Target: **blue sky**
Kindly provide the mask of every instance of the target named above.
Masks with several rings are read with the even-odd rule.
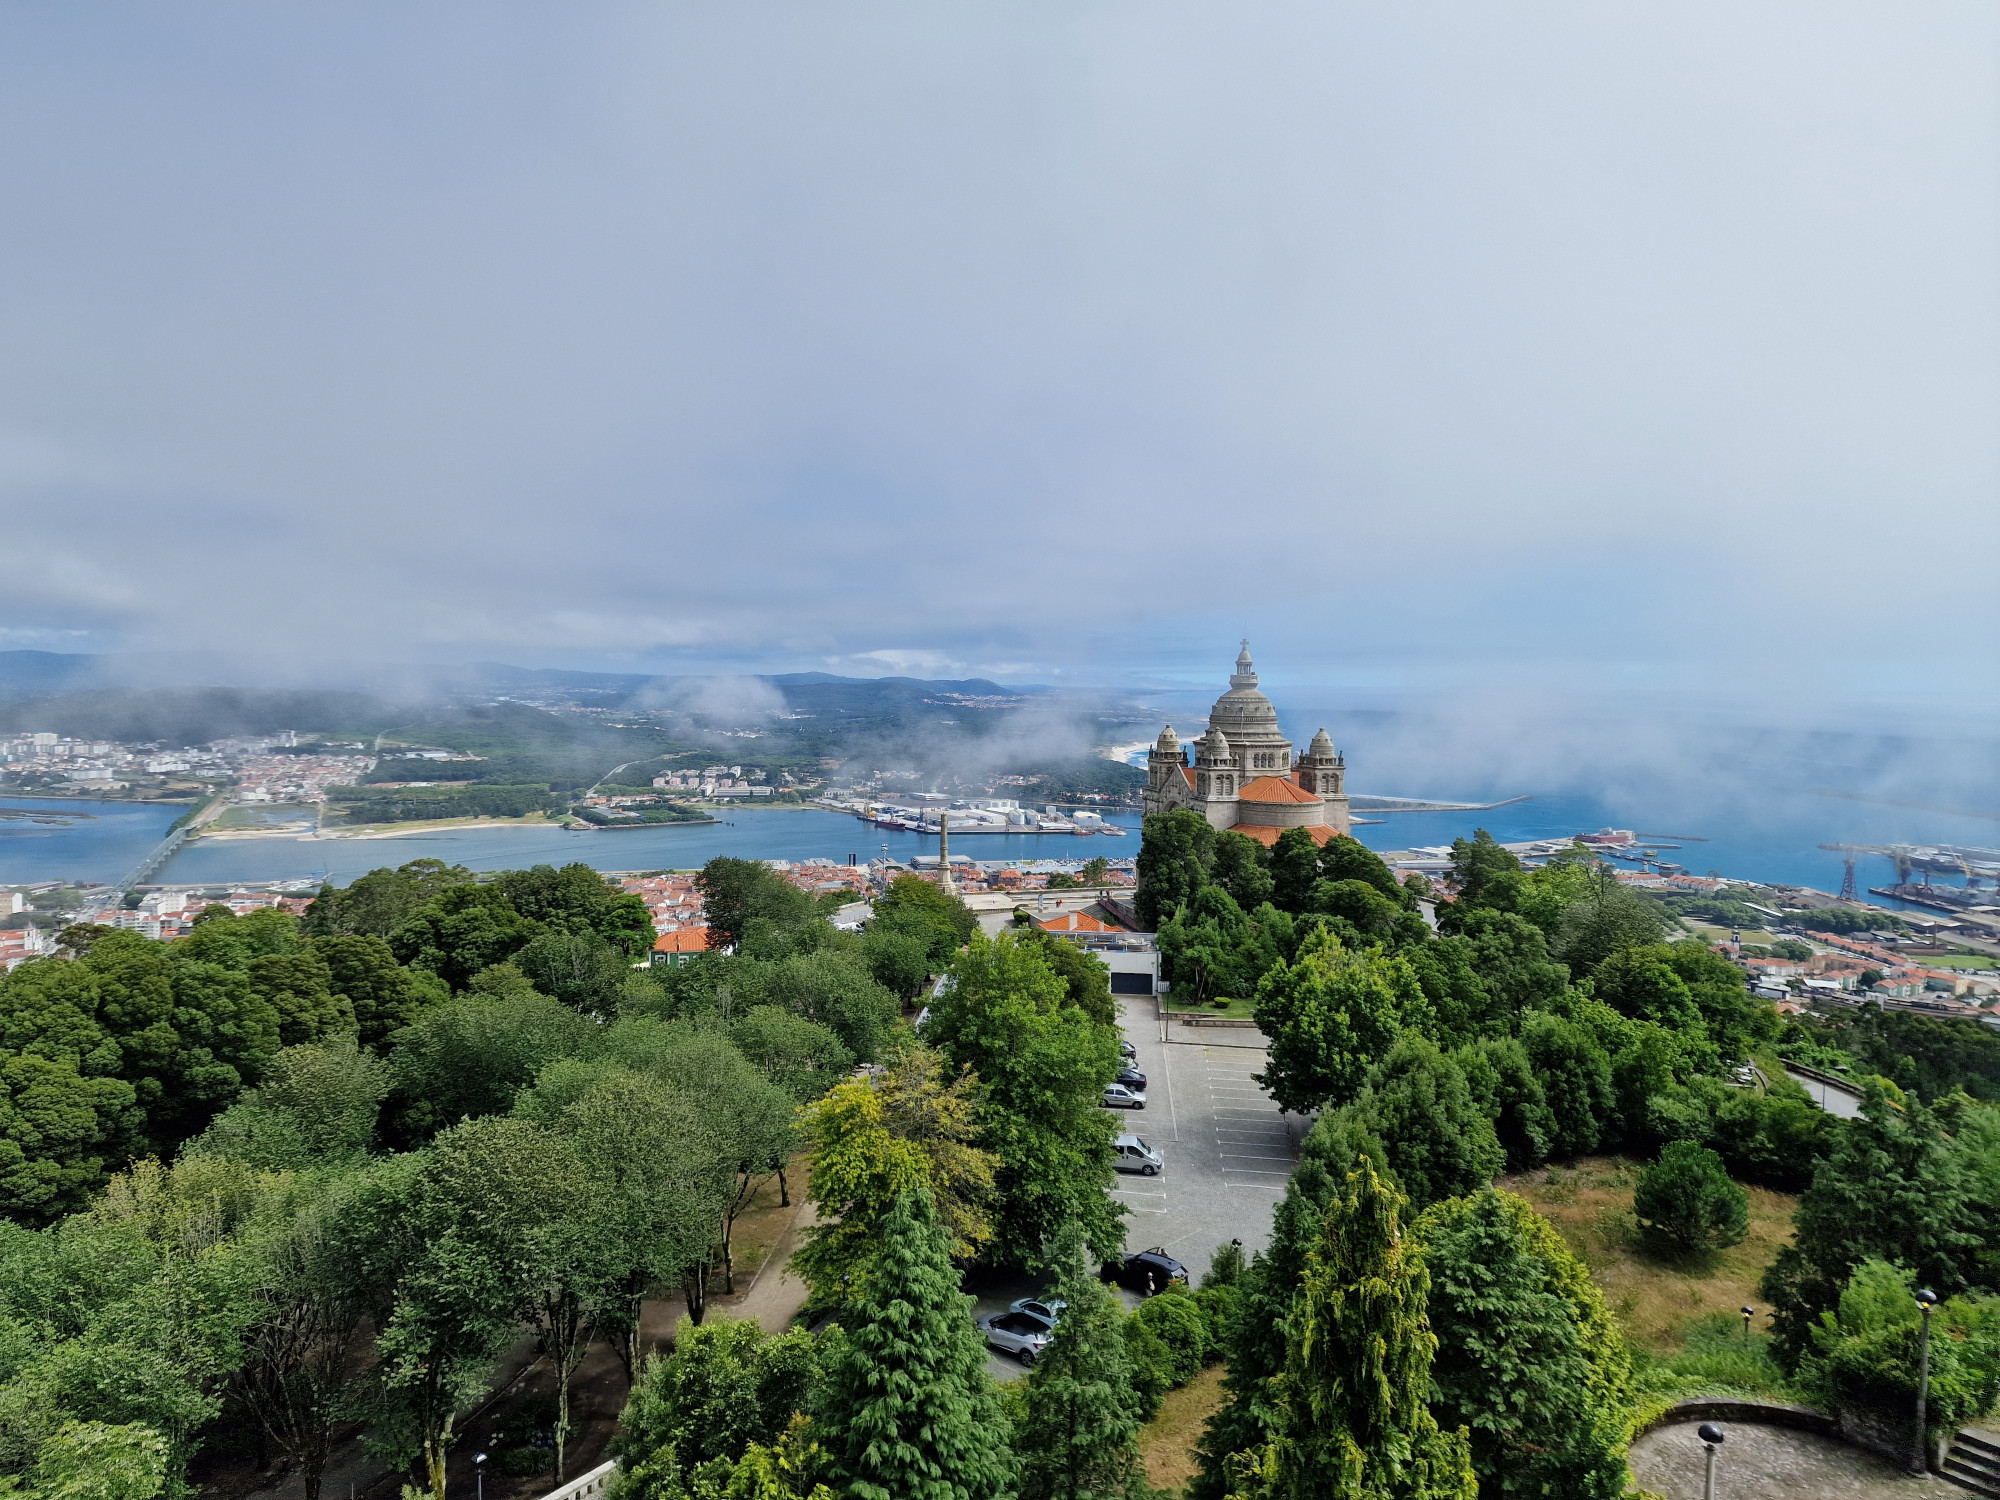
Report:
[[[66,650],[210,646],[271,652],[724,672],[810,669],[1152,684],[1210,680],[1247,632],[1268,672],[1357,691],[1595,692],[1992,703],[2000,523],[2000,15],[1984,4],[1010,4],[22,5],[0,13],[0,521],[0,644]]]

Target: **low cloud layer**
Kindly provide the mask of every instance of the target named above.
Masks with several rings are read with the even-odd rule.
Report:
[[[471,660],[727,674],[791,670],[1141,682],[1206,680],[1244,630],[1297,679],[1367,687],[1720,690],[1754,671],[1804,697],[1873,690],[1992,700],[2000,392],[2000,20],[1989,6],[1266,5],[795,6],[19,7],[0,17],[0,183],[10,226],[0,237],[0,645]]]

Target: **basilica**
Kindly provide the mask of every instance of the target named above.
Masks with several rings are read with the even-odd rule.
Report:
[[[1315,734],[1304,755],[1294,760],[1291,742],[1281,734],[1273,704],[1260,692],[1246,639],[1225,693],[1213,705],[1207,732],[1194,741],[1191,766],[1171,724],[1164,728],[1148,758],[1148,785],[1142,800],[1147,816],[1183,806],[1201,814],[1214,828],[1235,830],[1271,848],[1284,830],[1304,827],[1317,845],[1350,831],[1350,812],[1344,788],[1344,762],[1323,727]]]

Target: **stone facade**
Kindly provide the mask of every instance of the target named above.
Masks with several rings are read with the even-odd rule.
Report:
[[[1216,829],[1235,829],[1270,847],[1285,828],[1308,828],[1317,843],[1351,830],[1350,813],[1344,787],[1344,762],[1323,727],[1316,733],[1303,756],[1294,757],[1292,745],[1280,729],[1275,708],[1260,691],[1246,640],[1225,693],[1213,706],[1207,731],[1193,742],[1192,765],[1171,725],[1165,727],[1148,758],[1148,785],[1142,800],[1147,815],[1184,806],[1201,814]]]

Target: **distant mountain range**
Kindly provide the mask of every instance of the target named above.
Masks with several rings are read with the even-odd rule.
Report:
[[[205,688],[368,692],[394,699],[417,700],[443,696],[551,689],[627,696],[645,692],[669,692],[716,678],[525,668],[491,661],[460,666],[418,665],[306,666],[259,657],[206,652],[80,654],[19,650],[0,652],[0,700],[40,699],[107,690]],[[982,697],[1023,698],[1053,691],[1037,685],[1007,687],[982,679],[851,678],[820,672],[752,676],[782,691],[788,699],[822,696],[812,689],[908,690]]]

